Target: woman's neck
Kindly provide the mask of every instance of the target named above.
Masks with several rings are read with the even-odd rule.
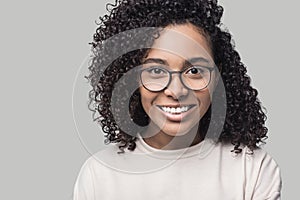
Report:
[[[161,129],[157,134],[153,134],[155,129],[152,129],[148,128],[148,130],[143,134],[142,135],[144,139],[145,142],[150,146],[157,149],[172,150],[186,148],[195,145],[199,143],[203,140],[198,132],[198,124],[187,133],[183,135],[178,136],[174,136],[164,133]]]

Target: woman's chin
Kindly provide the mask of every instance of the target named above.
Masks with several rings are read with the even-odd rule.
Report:
[[[165,126],[161,128],[161,132],[162,132],[167,135],[173,137],[187,136],[188,135],[195,136],[197,133],[198,128],[197,124],[185,123],[173,123],[168,122]],[[193,133],[194,131],[194,135]]]

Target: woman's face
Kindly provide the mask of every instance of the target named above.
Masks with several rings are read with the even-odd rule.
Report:
[[[178,72],[171,75],[171,80],[166,88],[160,91],[151,91],[143,86],[140,87],[141,99],[142,105],[150,120],[150,128],[156,128],[157,132],[155,133],[166,134],[169,136],[182,136],[188,133],[193,129],[198,126],[199,121],[209,108],[211,100],[211,95],[214,85],[215,72],[212,70],[210,83],[204,90],[192,90],[183,85]],[[153,69],[150,73],[160,74],[165,72],[156,69],[156,67],[162,68],[171,71],[181,71],[187,69],[182,77],[186,75],[197,74],[197,70],[193,69],[194,66],[198,66],[210,68],[214,67],[211,50],[205,37],[191,24],[178,25],[168,26],[155,41],[152,48],[143,61],[142,69]]]

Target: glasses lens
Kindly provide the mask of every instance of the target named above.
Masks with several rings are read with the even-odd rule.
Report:
[[[152,68],[144,69],[141,73],[141,81],[144,87],[152,91],[159,91],[165,88],[167,85],[169,81],[169,76],[170,76],[167,70],[162,68],[156,67],[150,67]]]
[[[208,85],[210,81],[210,71],[208,68],[199,66],[195,66],[190,68],[189,68],[182,73],[182,80],[183,82],[186,86],[187,87],[193,90],[200,90],[208,86]]]

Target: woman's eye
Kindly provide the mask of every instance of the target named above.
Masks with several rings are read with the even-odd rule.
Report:
[[[203,72],[204,71],[200,68],[193,67],[193,68],[188,69],[186,72],[186,74],[194,74],[194,75],[198,74],[202,74]]]
[[[147,71],[152,74],[157,75],[165,74],[166,73],[163,69],[157,68],[152,68],[148,70]]]

